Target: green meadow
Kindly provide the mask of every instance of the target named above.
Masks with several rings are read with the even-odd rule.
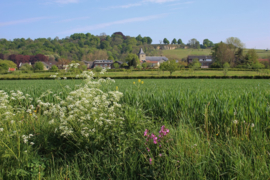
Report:
[[[162,55],[174,58],[182,59],[183,58],[187,58],[187,56],[192,55],[211,55],[211,49],[176,49],[174,50],[162,50]],[[267,51],[259,49],[255,49],[259,57],[260,58],[264,59],[265,58],[269,58],[270,56],[270,52],[269,50]],[[244,52],[244,56],[247,53],[248,49],[245,49]]]
[[[220,79],[129,79],[127,80],[116,80],[115,83],[77,80],[10,80],[0,81],[0,174],[0,179],[268,179],[270,175],[270,118],[269,114],[270,108],[270,80]],[[109,102],[108,109],[104,108],[104,101]],[[109,108],[113,106],[115,111]]]

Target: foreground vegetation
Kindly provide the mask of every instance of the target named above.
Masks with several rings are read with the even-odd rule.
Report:
[[[266,179],[270,177],[270,148],[269,144],[270,122],[269,112],[270,108],[269,80],[143,80],[118,80],[114,83],[110,80],[103,80],[95,81],[88,78],[86,81],[78,80],[57,80],[1,81],[0,88],[6,92],[1,91],[0,99],[0,137],[0,179],[167,179],[239,179]]]

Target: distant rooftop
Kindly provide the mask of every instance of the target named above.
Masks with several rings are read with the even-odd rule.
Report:
[[[162,61],[160,60],[168,61],[168,58],[164,56],[146,56],[146,58],[144,59],[151,61]]]

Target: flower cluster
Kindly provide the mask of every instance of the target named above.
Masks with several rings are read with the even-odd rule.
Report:
[[[168,140],[167,140],[168,138],[167,137],[170,131],[168,130],[170,129],[166,129],[164,125],[161,128],[160,132],[159,130],[159,134],[157,137],[154,133],[150,134],[149,135],[149,131],[147,128],[144,132],[144,136],[146,137],[146,141],[145,143],[147,151],[150,152],[152,148],[153,149],[155,149],[151,152],[155,153],[158,152],[158,156],[161,157],[162,155],[162,153],[160,152],[165,151],[162,149],[162,145],[163,145],[172,139]],[[152,164],[153,159],[151,157],[149,160],[150,165],[151,164]]]

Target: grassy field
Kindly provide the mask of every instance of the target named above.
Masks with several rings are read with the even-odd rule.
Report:
[[[177,59],[187,58],[187,56],[192,55],[210,55],[211,53],[211,49],[180,49],[177,49],[173,50],[162,50],[162,55],[172,58]],[[270,50],[268,51],[257,49],[256,50],[256,51],[259,57],[260,58],[264,59],[265,58],[269,58],[270,56]],[[244,56],[247,53],[248,49],[245,49],[244,52]]]
[[[130,76],[134,77],[139,76],[168,76],[171,74],[167,71],[164,72],[160,71],[134,71],[129,73],[125,72],[108,72],[104,75],[101,76],[110,77],[115,77]],[[224,76],[223,71],[214,71],[210,70],[208,71],[204,70],[200,71],[201,70],[192,71],[192,72],[188,70],[183,70],[181,71],[176,71],[171,75],[178,76]],[[7,78],[30,78],[28,79],[35,78],[40,78],[40,79],[49,77],[53,74],[56,74],[51,72],[50,72],[47,72],[43,73],[23,73],[19,75],[13,74],[4,74],[0,75],[0,79]],[[254,71],[228,71],[227,76],[252,76],[263,75],[258,72]],[[59,77],[74,77],[77,75],[73,75],[68,73],[63,74],[59,73]],[[262,74],[264,75],[269,76],[269,74]]]
[[[114,83],[103,82],[99,85],[88,81],[89,90],[86,86],[78,86],[84,81],[80,80],[24,80],[1,81],[0,89],[8,92],[10,102],[5,101],[4,95],[0,92],[0,179],[268,179],[270,175],[270,147],[269,143],[270,129],[269,105],[270,97],[270,80],[247,80],[183,79],[146,79],[142,81],[135,79],[118,80]],[[120,109],[116,108],[114,113],[103,108],[103,102],[108,100],[122,105]],[[108,90],[113,90],[113,96],[118,96],[117,92],[123,93],[122,98],[113,100]],[[101,118],[104,124],[109,117],[114,119],[106,124],[99,125]],[[67,132],[66,128],[72,128],[72,134],[63,136]],[[26,94],[34,98],[31,102]],[[19,90],[23,93],[17,92],[9,92],[13,90]],[[123,117],[125,121],[119,121],[119,117]],[[90,128],[89,135],[84,134]],[[98,89],[106,93],[102,95]],[[96,131],[91,133],[94,126]],[[21,100],[24,95],[27,99]],[[25,139],[30,143],[24,143]],[[12,112],[11,117],[8,112]]]

